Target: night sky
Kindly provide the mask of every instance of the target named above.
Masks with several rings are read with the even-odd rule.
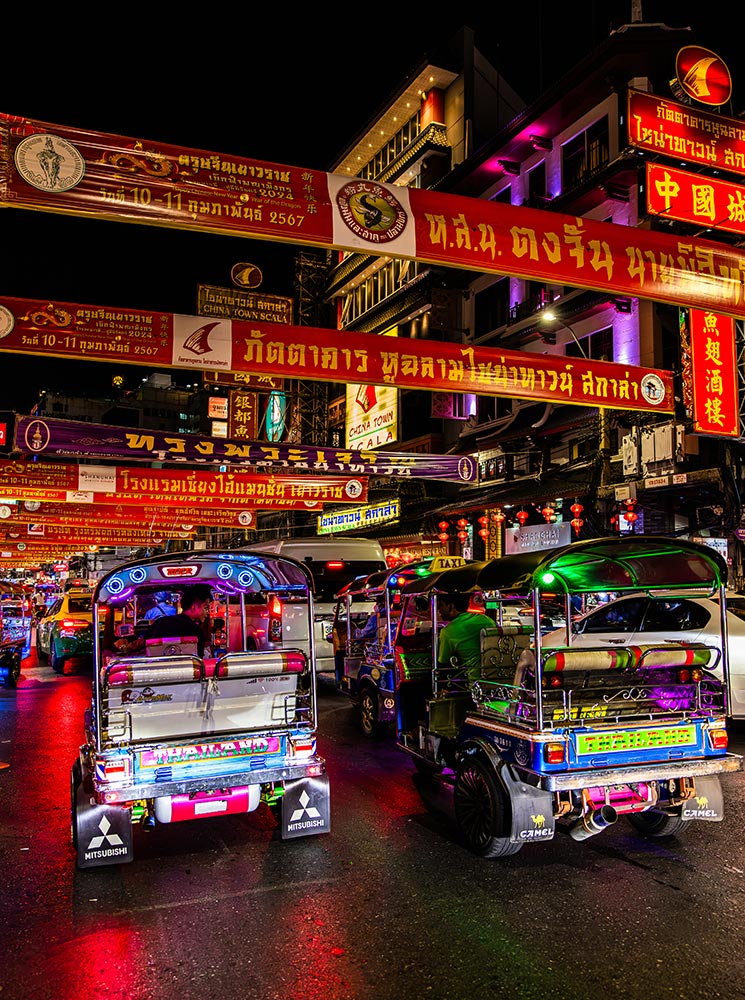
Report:
[[[4,64],[0,111],[51,123],[325,170],[427,54],[433,54],[465,24],[475,31],[476,45],[528,103],[614,28],[631,19],[631,2],[525,2],[510,8],[505,4],[461,3],[442,14],[426,7],[400,14],[377,6],[319,5],[295,16],[286,9],[273,16],[255,12],[211,15],[208,7],[193,15],[153,5],[122,13],[107,33],[91,36],[97,28],[28,6],[28,14],[14,8],[12,32],[4,30],[4,44],[15,52]],[[262,268],[264,292],[292,296],[294,247],[252,240],[5,208],[0,213],[0,295],[196,314],[197,283],[229,286],[231,265],[246,260]],[[3,388],[1,408],[29,412],[41,389],[106,396],[114,373],[123,374],[130,389],[149,373],[146,368],[43,359],[0,353]],[[640,3],[644,22],[692,27],[690,42],[710,47],[728,63],[734,79],[733,116],[745,108],[745,74],[740,69],[745,12],[703,3]],[[172,371],[174,380],[185,385],[191,373]]]

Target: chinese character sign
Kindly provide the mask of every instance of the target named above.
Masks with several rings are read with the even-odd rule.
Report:
[[[735,332],[733,319],[698,310],[690,310],[690,321],[691,371],[694,427],[695,432],[714,435],[739,436],[739,404],[735,355]]]

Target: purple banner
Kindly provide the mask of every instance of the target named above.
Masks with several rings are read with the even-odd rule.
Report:
[[[266,442],[250,442],[187,434],[86,423],[52,418],[16,417],[13,447],[17,452],[56,458],[97,458],[124,459],[128,461],[159,462],[240,467],[253,471],[270,471],[285,470],[443,480],[457,482],[476,482],[478,465],[470,456],[452,456],[402,452],[360,451]]]

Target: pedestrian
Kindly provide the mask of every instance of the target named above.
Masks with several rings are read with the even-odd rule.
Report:
[[[439,607],[441,614],[448,622],[439,634],[438,641],[437,664],[438,668],[448,668],[455,667],[465,670],[468,680],[479,680],[481,673],[481,631],[490,625],[490,620],[483,611],[475,612],[469,610],[470,600],[469,595],[457,593],[440,597]]]

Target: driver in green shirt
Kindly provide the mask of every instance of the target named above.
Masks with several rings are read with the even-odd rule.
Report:
[[[438,668],[447,668],[453,665],[453,657],[459,669],[464,667],[469,681],[481,679],[481,631],[491,623],[489,618],[482,612],[469,611],[470,597],[466,594],[455,594],[440,597],[440,613],[448,622],[439,634],[437,661]]]

